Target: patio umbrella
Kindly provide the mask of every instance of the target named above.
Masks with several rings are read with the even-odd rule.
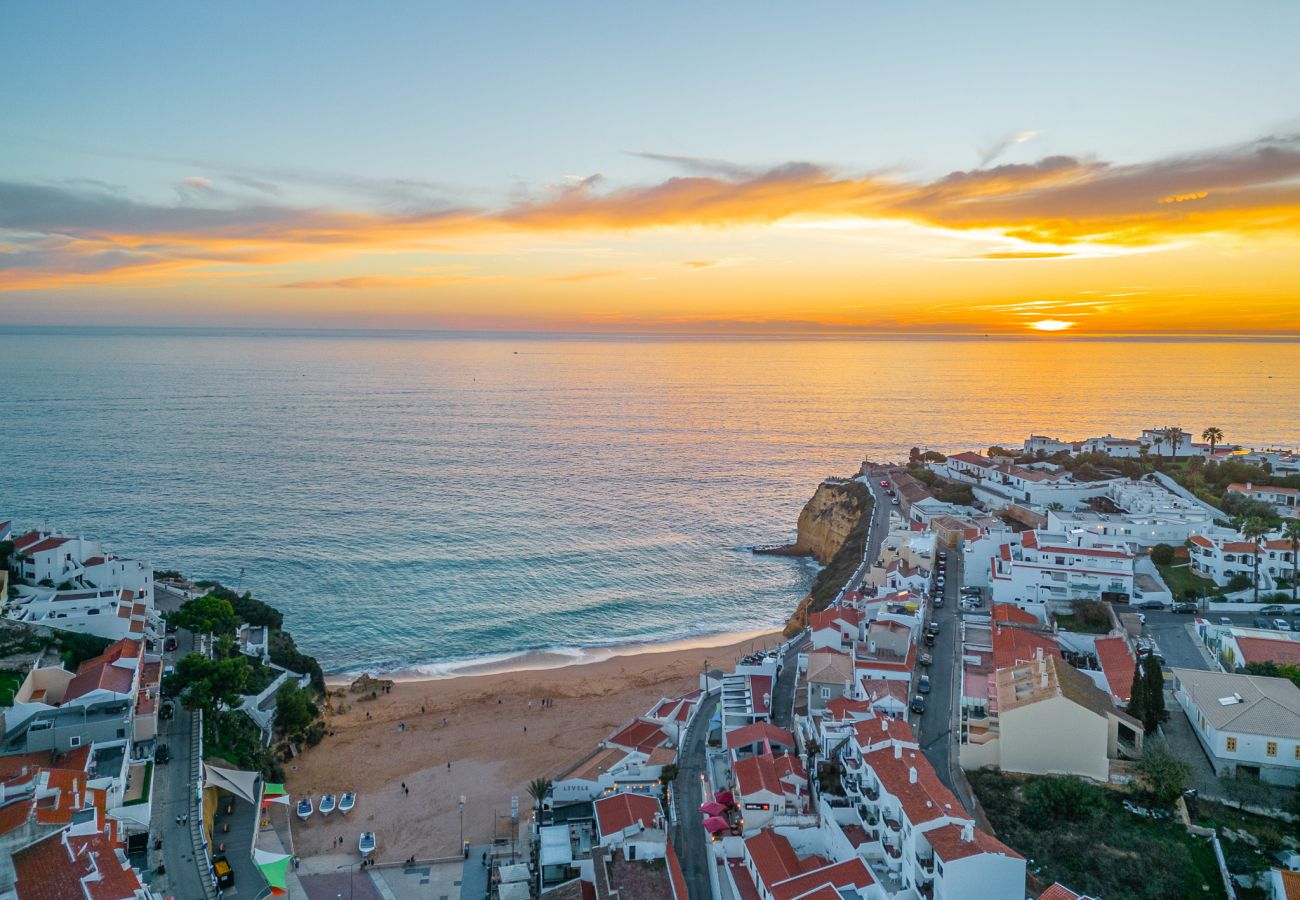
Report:
[[[708,816],[717,816],[726,811],[725,805],[714,800],[703,803],[698,809]]]
[[[734,799],[732,792],[724,790],[716,794],[715,799],[718,803],[722,803],[725,806],[733,805]]]
[[[719,816],[711,816],[703,821],[704,828],[712,834],[727,830],[731,827],[727,820]]]

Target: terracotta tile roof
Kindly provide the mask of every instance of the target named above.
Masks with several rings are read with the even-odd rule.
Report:
[[[819,868],[776,884],[768,886],[776,900],[793,900],[816,891],[821,887],[840,888],[850,887],[865,888],[875,883],[875,879],[860,858],[855,857],[842,862]]]
[[[749,675],[751,688],[753,709],[757,712],[765,714],[770,711],[770,700],[773,677],[765,675]]]
[[[951,815],[964,815],[964,808],[950,790],[942,784],[930,763],[918,749],[896,745],[872,750],[863,754],[864,762],[874,773],[888,793],[897,797],[909,821],[914,825]],[[915,782],[911,779],[914,770]]]
[[[1099,661],[1112,695],[1126,705],[1131,698],[1131,689],[1136,669],[1136,661],[1125,639],[1119,636],[1096,639],[1095,643],[1096,651]],[[1297,650],[1300,651],[1300,644],[1296,644]]]
[[[562,776],[560,780],[575,779],[595,781],[603,774],[624,760],[630,754],[627,749],[620,747],[614,747],[597,754],[585,762],[567,772]]]
[[[1077,893],[1057,882],[1052,885],[1040,895],[1039,900],[1099,900],[1091,895],[1082,895]]]
[[[650,752],[646,761],[646,765],[651,766],[667,766],[675,763],[677,758],[677,750],[671,747],[657,747]]]
[[[674,900],[688,900],[687,885],[681,865],[673,847],[671,840],[666,840],[666,857]]]
[[[971,841],[962,840],[962,827],[954,824],[939,827],[925,832],[925,836],[933,848],[937,857],[948,862],[984,853],[998,854],[1015,859],[1024,859],[1021,855],[991,835],[976,828],[971,828]]]
[[[825,648],[819,648],[809,655],[806,679],[808,683],[835,683],[840,684],[851,681],[854,676],[854,665],[853,658],[847,654]]]
[[[1213,548],[1214,544],[1211,540],[1201,535],[1193,535],[1189,538],[1191,542],[1199,546],[1206,548]]]
[[[870,717],[874,715],[870,700],[856,700],[845,697],[838,697],[826,702],[826,710],[831,719],[836,721],[857,718]]]
[[[910,724],[904,720],[885,716],[879,716],[873,719],[858,722],[854,724],[855,743],[865,752],[871,747],[885,741],[895,740],[912,744],[916,743],[915,735]]]
[[[600,834],[605,837],[619,832],[635,823],[639,823],[643,828],[650,829],[656,826],[656,818],[661,812],[659,801],[651,796],[627,792],[622,792],[596,801],[595,810]]]
[[[759,878],[769,889],[773,885],[799,875],[805,871],[798,857],[788,839],[770,830],[763,830],[744,840],[745,848],[752,859]]]
[[[34,801],[29,797],[0,807],[0,837],[27,823],[33,811]]]
[[[869,699],[863,702],[869,703],[891,697],[906,704],[909,696],[909,682],[897,679],[891,679],[863,677],[859,683],[862,690]]]
[[[764,722],[759,722],[726,732],[726,743],[728,747],[741,747],[762,741],[792,749],[797,747],[796,741],[790,732],[777,726]]]
[[[19,536],[16,536],[11,539],[15,550],[20,553],[26,553],[26,547],[34,545],[38,543],[44,538],[44,534],[39,531],[32,531]]]
[[[1020,628],[994,624],[992,638],[995,668],[1000,669],[1009,667],[1035,658],[1039,649],[1046,655],[1060,656],[1060,651],[1056,639],[1050,635]]]
[[[656,747],[660,746],[667,741],[667,735],[657,723],[637,719],[609,738],[606,743],[612,745],[632,749],[636,749],[648,753]]]
[[[134,682],[135,668],[127,668],[114,664],[120,659],[135,659],[139,654],[139,641],[121,640],[108,647],[104,654],[84,662],[78,667],[76,676],[70,681],[64,695],[64,703],[97,690],[105,690],[117,693],[129,693]]]
[[[25,555],[32,555],[58,548],[69,541],[71,538],[59,537],[50,537],[21,549],[19,552]]]
[[[764,791],[780,796],[786,793],[774,764],[774,758],[769,754],[759,754],[736,761],[733,765],[733,770],[736,780],[738,792],[743,796],[748,797]]]
[[[1278,664],[1300,665],[1300,642],[1291,640],[1254,637],[1237,637],[1236,642],[1241,653],[1242,663],[1272,662]]]
[[[72,835],[60,832],[16,853],[13,859],[17,878],[16,890],[19,900],[68,900],[72,898],[88,898],[92,900],[131,900],[142,887],[135,872],[116,855],[119,845],[99,833]]]
[[[1300,900],[1300,873],[1287,870],[1279,870],[1286,900]]]
[[[1036,626],[1040,627],[1041,623],[1036,616],[1010,603],[994,603],[993,608],[993,620],[997,622],[1014,623]]]

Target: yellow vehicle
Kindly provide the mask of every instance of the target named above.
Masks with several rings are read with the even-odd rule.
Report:
[[[233,871],[227,859],[223,856],[214,857],[213,864],[214,873],[217,879],[218,886],[222,888],[227,888],[233,885],[234,881]]]

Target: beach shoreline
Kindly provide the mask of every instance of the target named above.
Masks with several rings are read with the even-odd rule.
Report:
[[[506,833],[512,797],[518,797],[521,819],[532,815],[527,783],[538,776],[555,777],[581,761],[618,728],[651,709],[661,698],[681,696],[699,688],[701,672],[714,668],[729,670],[737,659],[762,646],[774,646],[784,639],[775,627],[725,643],[702,636],[686,646],[647,644],[615,648],[603,659],[485,672],[464,672],[444,677],[392,677],[356,693],[336,676],[329,682],[326,738],[286,764],[286,784],[294,797],[352,790],[359,793],[357,808],[345,818],[314,816],[305,823],[293,822],[295,850],[304,857],[326,856],[354,843],[359,831],[375,831],[379,840],[378,859],[387,861],[455,855],[462,839],[459,799],[464,796],[463,839],[479,844]]]
[[[716,632],[659,641],[645,641],[593,647],[561,647],[421,664],[392,670],[370,669],[325,675],[327,688],[346,687],[364,675],[400,683],[439,681],[477,676],[544,671],[594,664],[613,659],[646,655],[738,646],[747,642],[753,643],[755,650],[781,642],[780,623],[773,623],[770,628]]]

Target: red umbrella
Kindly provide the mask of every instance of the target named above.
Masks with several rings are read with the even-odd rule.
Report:
[[[703,820],[703,827],[712,834],[715,834],[724,831],[729,830],[731,826],[724,818],[717,816],[712,816]]]
[[[720,803],[724,804],[725,806],[729,806],[735,801],[732,792],[728,791],[722,791],[716,794],[715,800]]]
[[[699,807],[699,810],[709,816],[716,816],[726,811],[727,806],[715,800],[706,802]]]

